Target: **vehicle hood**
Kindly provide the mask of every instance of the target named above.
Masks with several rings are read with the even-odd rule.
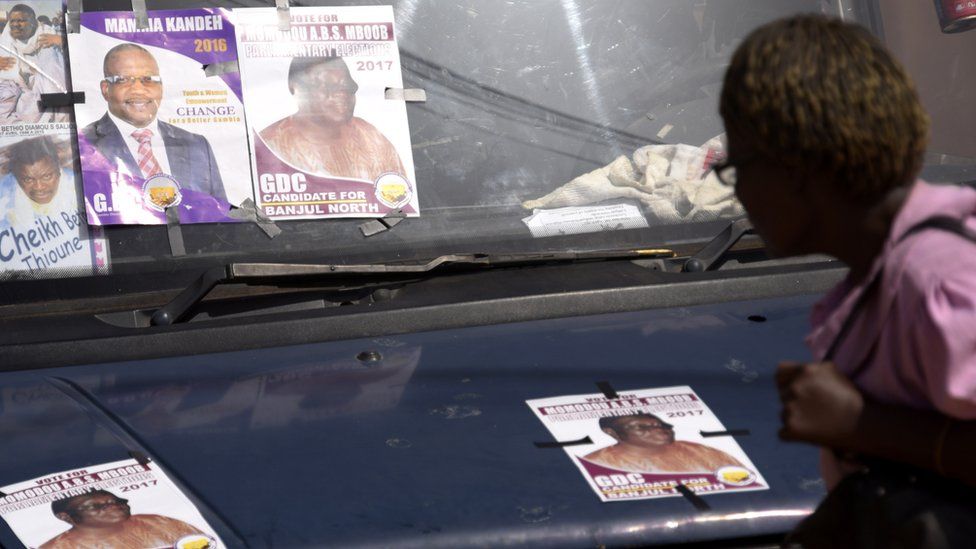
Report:
[[[129,451],[143,451],[195,497],[202,512],[230,546],[456,547],[539,546],[559,547],[687,542],[784,533],[815,507],[823,494],[814,447],[781,442],[777,437],[779,405],[772,378],[778,360],[807,358],[802,342],[813,295],[516,323],[257,350],[0,374],[1,486],[53,472],[127,458]],[[525,403],[527,399],[598,392],[597,381],[606,381],[618,390],[689,385],[728,428],[749,431],[735,438],[768,482],[770,490],[705,496],[711,510],[700,511],[682,497],[621,503],[601,503],[563,450],[534,445],[553,438]],[[16,543],[4,525],[0,539],[6,547]]]

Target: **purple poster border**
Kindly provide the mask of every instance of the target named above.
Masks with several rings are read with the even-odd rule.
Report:
[[[131,12],[113,11],[80,13],[80,22],[85,29],[117,40],[161,48],[200,62],[202,74],[205,65],[227,62],[237,62],[237,47],[234,27],[226,10],[215,8],[198,9],[149,11],[150,27],[143,31],[135,31],[135,15]],[[85,137],[79,128],[78,136],[87,216],[91,225],[141,224],[167,224],[166,214],[119,198],[142,196],[145,179],[138,175],[121,174],[116,165],[95,148]],[[232,205],[228,202],[182,185],[179,204],[175,206],[181,223],[240,222],[228,215]],[[221,29],[187,30],[174,29],[168,33],[170,23],[182,18],[202,18],[195,21],[203,23],[205,16],[220,16]],[[218,75],[243,104],[240,74],[235,71]],[[210,43],[210,51],[199,51],[195,41],[200,40],[224,39],[225,51],[219,51]],[[108,20],[117,28],[126,30],[118,32],[107,32]]]
[[[171,34],[147,31],[141,32],[105,32],[105,19],[112,19],[136,21],[133,12],[84,12],[80,14],[81,25],[91,31],[113,38],[130,42],[157,47],[178,53],[201,63],[201,71],[205,65],[238,60],[237,47],[233,23],[229,19],[227,12],[218,8],[199,8],[186,10],[160,10],[147,12],[150,18],[187,17],[210,15],[219,15],[223,20],[223,30],[204,31],[197,33],[185,33],[186,38],[175,38]],[[211,38],[225,38],[227,42],[227,50],[222,52],[196,52],[193,48],[193,39],[202,37]],[[221,73],[220,78],[225,81],[238,98],[243,102],[240,72]]]

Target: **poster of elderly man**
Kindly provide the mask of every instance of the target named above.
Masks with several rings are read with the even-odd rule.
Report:
[[[626,391],[609,395],[599,393],[535,399],[526,402],[558,442],[575,442],[564,446],[565,451],[603,502],[626,501],[682,496],[682,492],[702,495],[768,489],[768,485],[746,454],[731,436],[705,437],[710,433],[727,433],[723,425],[690,386],[676,386],[663,388]]]
[[[70,118],[70,108],[44,109],[40,107],[40,95],[47,93],[63,93],[67,91],[65,61],[64,34],[60,24],[63,19],[61,0],[33,0],[28,2],[0,1],[0,15],[3,19],[0,34],[0,126],[58,122],[68,122]]]
[[[291,7],[289,31],[279,30],[279,15],[273,7],[235,10],[240,64],[250,136],[255,200],[262,214],[273,219],[381,217],[393,212],[415,217],[419,212],[399,56],[391,6],[350,6],[342,7]]]
[[[44,134],[31,137],[0,137],[0,278],[44,278],[93,275],[107,272],[109,267],[107,245],[98,228],[88,228],[81,205],[79,183],[75,175],[70,130],[66,129],[59,134]]]
[[[86,92],[86,103],[74,105],[88,220],[93,225],[134,224],[166,224],[175,215],[181,224],[234,221],[228,211],[252,196],[239,75],[231,70],[206,72],[204,66],[232,68],[237,58],[234,31],[227,12],[216,8],[148,11],[148,26],[140,29],[132,12],[85,12],[80,15],[80,32],[69,34],[71,70],[74,90]]]
[[[77,469],[55,472],[33,479],[0,488],[0,516],[26,547],[49,549],[153,549],[162,547],[184,549],[219,549],[226,546],[193,504],[154,462],[128,459],[109,463],[93,464]]]

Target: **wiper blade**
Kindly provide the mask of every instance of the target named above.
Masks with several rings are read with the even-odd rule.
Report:
[[[233,263],[209,269],[171,301],[152,314],[150,324],[156,326],[173,324],[184,320],[192,308],[204,298],[217,284],[235,281],[262,280],[298,277],[319,277],[359,275],[424,275],[449,266],[490,267],[601,260],[668,258],[674,257],[675,253],[669,249],[627,249],[584,252],[565,252],[510,254],[451,254],[439,256],[425,263],[408,264],[404,263],[387,263],[354,265],[282,263]]]
[[[425,263],[417,264],[390,263],[349,265],[333,264],[244,263],[233,263],[226,266],[229,276],[237,279],[300,276],[367,274],[421,274],[430,272],[447,265],[488,266],[504,266],[594,260],[659,258],[675,256],[671,249],[629,249],[586,252],[565,252],[510,254],[451,254],[439,256]]]

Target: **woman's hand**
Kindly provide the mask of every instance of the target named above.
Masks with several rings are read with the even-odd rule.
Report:
[[[802,364],[793,362],[784,362],[779,364],[776,374],[776,381],[783,407],[781,414],[782,424],[779,435],[784,440],[809,442],[823,446],[844,450],[858,450],[857,430],[865,404],[862,394],[845,376],[840,373],[832,362]]]

